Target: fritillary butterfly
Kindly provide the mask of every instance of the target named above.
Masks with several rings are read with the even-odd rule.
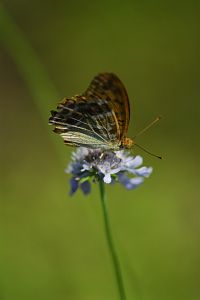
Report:
[[[54,132],[60,134],[64,140],[65,144],[75,146],[80,146],[94,149],[111,150],[115,151],[119,150],[132,148],[133,144],[133,140],[126,137],[130,116],[130,109],[128,96],[124,85],[116,75],[112,73],[103,73],[94,77],[87,90],[83,94],[68,98],[64,98],[61,103],[58,104],[57,111],[51,111],[51,116],[49,119],[49,124],[55,125]]]

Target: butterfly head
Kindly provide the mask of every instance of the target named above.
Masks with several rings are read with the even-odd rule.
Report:
[[[126,149],[130,149],[133,148],[134,142],[131,138],[124,138],[122,141],[122,145],[121,143],[122,148]]]

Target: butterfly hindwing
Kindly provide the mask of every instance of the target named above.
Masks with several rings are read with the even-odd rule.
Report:
[[[57,110],[51,112],[52,115],[49,120],[49,123],[55,125],[54,132],[59,133],[63,138],[66,144],[71,145],[78,146],[82,146],[94,148],[109,148],[111,144],[119,139],[119,129],[117,120],[114,112],[111,108],[108,101],[104,99],[98,99],[88,98],[84,96],[76,96],[71,98],[66,98],[58,105]]]

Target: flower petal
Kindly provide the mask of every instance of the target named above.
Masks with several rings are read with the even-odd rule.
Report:
[[[111,177],[110,173],[109,173],[105,174],[105,175],[103,179],[104,182],[108,184],[111,183],[112,180]]]
[[[85,170],[89,171],[91,168],[91,166],[87,163],[84,162],[82,166],[82,167],[81,171],[85,171]]]
[[[128,161],[127,162],[127,166],[131,168],[136,168],[140,166],[143,162],[143,158],[140,156],[139,155],[135,156],[132,160]]]
[[[135,174],[139,175],[137,176],[142,176],[147,178],[148,177],[149,177],[153,170],[153,168],[151,167],[142,167],[140,168],[136,170],[135,169]]]
[[[80,187],[81,189],[84,194],[85,195],[89,194],[91,190],[91,186],[89,181],[86,181],[82,183],[81,182]]]
[[[78,182],[75,178],[71,178],[70,181],[71,190],[70,191],[70,195],[72,195],[77,191],[78,187]]]
[[[123,173],[119,173],[121,174],[118,174],[118,178],[120,183],[124,185],[126,189],[131,190],[136,188],[145,180],[141,177],[130,178]]]

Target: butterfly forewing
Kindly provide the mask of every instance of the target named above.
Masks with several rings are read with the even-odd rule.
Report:
[[[128,128],[130,117],[130,109],[128,96],[125,88],[123,84],[120,80],[115,74],[111,73],[103,73],[98,75],[93,79],[88,88],[84,94],[87,98],[100,99],[105,99],[109,102],[113,109],[117,119],[120,132],[120,140],[126,135]]]

